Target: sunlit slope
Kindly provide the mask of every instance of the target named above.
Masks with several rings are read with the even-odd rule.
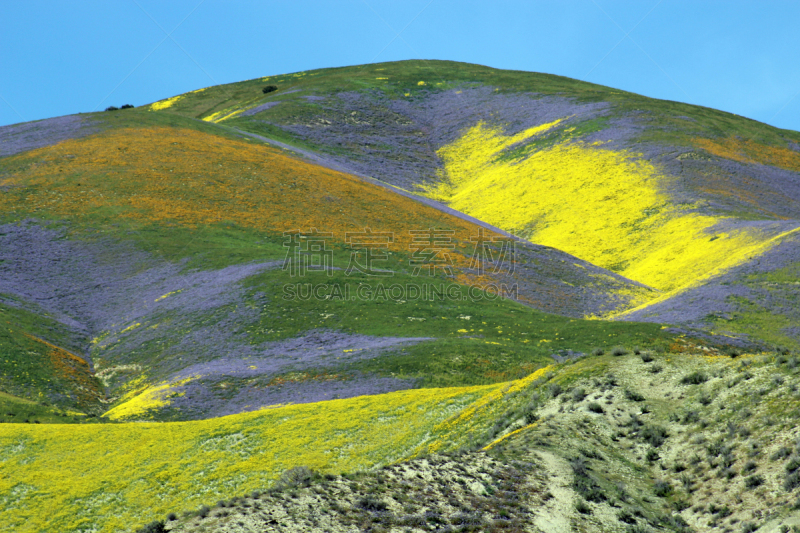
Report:
[[[646,97],[562,77],[443,61],[405,61],[273,76],[192,92],[155,104],[149,109],[199,118],[285,142],[326,156],[330,161],[418,193],[432,195],[473,216],[536,242],[557,248],[667,293],[698,283],[763,254],[800,221],[800,135],[722,111]],[[275,91],[260,93],[269,83]]]
[[[83,358],[95,399],[91,412],[131,420],[191,420],[254,410],[269,405],[384,392],[418,386],[448,386],[492,383],[515,378],[548,363],[552,352],[567,349],[588,351],[598,344],[650,344],[664,341],[658,326],[586,324],[559,315],[576,318],[629,307],[652,292],[621,277],[552,248],[519,242],[513,274],[480,273],[470,265],[480,226],[362,179],[324,168],[258,142],[238,138],[220,126],[142,110],[128,110],[123,114],[100,114],[100,132],[0,158],[0,286],[21,308],[35,310],[27,320],[36,323],[36,314],[47,315],[70,334],[43,331],[14,348],[14,356],[0,360],[0,372],[11,381],[4,390],[37,401],[55,401],[65,387],[48,382],[65,372],[63,361]],[[519,303],[506,299],[415,301],[341,301],[315,298],[284,301],[284,287],[297,282],[351,285],[353,291],[362,284],[440,285],[459,293],[466,285],[519,284]],[[287,252],[285,231],[311,231],[326,232],[335,270],[299,279],[281,268]],[[454,277],[412,275],[410,231],[434,228],[452,231]],[[385,280],[345,271],[352,257],[345,233],[369,229],[392,233],[388,258],[375,263],[394,274]],[[18,365],[28,345],[38,347],[44,356],[33,380],[29,368]],[[87,412],[86,406],[64,405]]]
[[[61,142],[56,149],[47,148],[31,151],[3,163],[15,169],[0,184],[9,188],[0,198],[4,213],[40,213],[49,217],[86,222],[95,217],[102,219],[110,216],[156,223],[172,222],[190,226],[224,222],[276,232],[316,229],[335,233],[336,240],[344,241],[343,231],[360,229],[376,223],[397,227],[394,249],[407,250],[411,239],[407,231],[398,231],[403,226],[425,228],[437,223],[448,229],[459,229],[462,240],[468,240],[468,231],[476,228],[418,203],[346,175],[291,158],[270,147],[222,138],[192,130],[154,127],[116,130],[84,139]]]
[[[775,238],[787,231],[784,225],[762,226],[737,225],[733,217],[717,216],[701,213],[702,202],[678,205],[666,191],[672,178],[634,151],[608,149],[600,142],[567,141],[517,155],[508,151],[512,148],[522,152],[520,145],[535,142],[536,135],[559,126],[558,121],[511,135],[504,135],[500,128],[481,123],[467,131],[460,139],[437,151],[444,164],[441,182],[429,188],[428,193],[457,209],[535,242],[560,249],[665,292],[679,289],[745,261],[766,250]]]
[[[482,435],[498,413],[508,408],[504,400],[523,390],[544,374],[544,370],[514,383],[454,389],[424,389],[320,403],[284,407],[204,421],[184,423],[77,426],[60,425],[30,426],[3,424],[0,428],[0,488],[3,504],[0,513],[1,522],[15,531],[128,531],[177,507],[187,508],[212,503],[231,494],[265,488],[285,470],[300,465],[332,473],[347,472],[391,463],[428,449],[452,449]]]
[[[205,270],[210,264],[224,266],[246,259],[276,259],[285,255],[283,231],[326,232],[328,244],[341,254],[347,254],[346,232],[390,232],[389,250],[396,255],[381,265],[391,270],[408,269],[408,258],[414,250],[412,231],[439,230],[452,231],[453,252],[448,252],[462,283],[484,284],[503,281],[510,285],[517,280],[473,275],[469,270],[480,226],[363,180],[304,161],[256,141],[230,138],[227,129],[217,135],[196,129],[148,123],[155,114],[137,110],[117,123],[110,119],[105,132],[2,159],[0,207],[7,216],[64,220],[130,239],[131,230],[146,230],[144,246],[174,259],[203,254]],[[541,265],[533,275],[538,286],[520,290],[524,301],[548,311],[577,315],[596,312],[598,304],[616,309],[640,294],[642,288],[560,252],[524,245],[517,262]],[[205,241],[215,247],[227,240],[219,233],[237,233],[241,238],[223,254],[211,255]],[[573,293],[578,286],[593,294],[597,302],[581,304]],[[181,241],[166,242],[165,234],[184,230]],[[487,229],[486,239],[501,236]],[[517,278],[529,275],[518,269]],[[209,236],[207,228],[218,228]]]

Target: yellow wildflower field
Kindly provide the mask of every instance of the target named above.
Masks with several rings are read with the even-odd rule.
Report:
[[[109,532],[129,530],[171,511],[191,508],[266,487],[284,471],[301,464],[328,474],[367,469],[409,458],[420,452],[465,443],[471,433],[490,423],[495,410],[504,408],[503,396],[528,386],[543,370],[523,380],[495,385],[439,389],[421,389],[310,404],[291,405],[208,420],[170,423],[134,423],[83,425],[44,425],[2,424],[0,433],[0,522],[15,532],[36,531],[86,531]]]
[[[558,126],[562,119],[514,134],[505,136],[500,128],[481,123],[468,130],[460,139],[440,149],[438,153],[444,162],[441,182],[428,188],[427,195],[448,203],[451,207],[537,243],[556,248],[664,292],[679,290],[748,259],[768,247],[776,235],[750,229],[722,230],[725,217],[700,214],[696,205],[676,205],[664,190],[667,178],[651,163],[626,150],[611,150],[598,143],[569,142],[541,148],[524,157],[510,160],[501,158],[503,151]]]

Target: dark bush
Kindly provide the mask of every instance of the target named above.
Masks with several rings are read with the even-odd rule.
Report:
[[[676,500],[672,503],[673,507],[676,511],[681,512],[690,507],[690,504],[684,500]]]
[[[550,395],[554,398],[560,395],[562,391],[562,387],[557,383],[553,383],[549,385],[549,391]]]
[[[744,522],[742,525],[742,533],[750,533],[755,532],[758,528],[759,526],[751,522]]]
[[[576,477],[588,477],[588,470],[590,469],[587,462],[583,457],[577,456],[570,461],[570,465]]]
[[[365,496],[358,501],[357,506],[362,509],[369,511],[378,512],[382,512],[387,510],[387,504],[381,500],[376,499],[371,496]]]
[[[625,347],[621,346],[617,346],[612,349],[611,354],[614,356],[620,356],[627,355],[629,352]]]
[[[643,396],[637,392],[633,391],[629,389],[625,389],[624,394],[627,399],[632,401],[639,402],[640,402],[645,400],[644,396]]]
[[[799,487],[800,487],[800,472],[794,472],[787,475],[784,482],[784,490],[790,492]]]
[[[675,529],[679,531],[684,531],[688,527],[688,523],[679,515],[675,514],[676,515],[669,515],[662,517],[662,523],[666,524],[669,528]]]
[[[737,348],[733,347],[726,347],[725,352],[729,357],[734,358],[738,357],[740,355],[740,351]]]
[[[757,475],[753,475],[748,477],[744,481],[745,487],[749,489],[753,489],[763,485],[764,481],[763,476]]]
[[[731,468],[727,468],[725,469],[720,471],[720,477],[724,477],[725,479],[730,480],[734,478],[738,475],[736,471]]]
[[[655,364],[648,368],[649,373],[655,374],[660,373],[663,369],[662,365],[657,364]]]
[[[655,359],[654,358],[653,355],[649,352],[642,352],[640,355],[642,361],[646,363],[651,362]]]
[[[582,447],[578,449],[582,456],[590,459],[594,459],[602,461],[606,461],[605,457],[596,450]]]
[[[605,352],[604,349],[600,348],[596,348],[591,351],[592,355],[596,356],[600,356],[604,355]]]
[[[640,433],[641,438],[656,448],[661,446],[669,436],[667,430],[659,426],[646,426]]]
[[[110,106],[106,108],[105,111],[115,111],[120,109],[114,106]]]
[[[742,468],[742,472],[741,470],[742,475],[748,474],[756,470],[757,468],[757,464],[753,461],[748,461]]]
[[[730,468],[734,464],[735,460],[731,450],[726,450],[726,452],[721,455],[720,464],[723,468]]]
[[[588,515],[592,514],[592,510],[586,502],[579,500],[577,504],[576,505],[576,509],[579,513]]]
[[[629,512],[625,510],[619,512],[617,516],[618,520],[624,523],[631,524],[636,524],[637,522],[636,518]]]
[[[657,461],[660,457],[658,452],[654,448],[650,448],[646,454],[646,458],[649,462],[653,462]]]
[[[715,514],[720,518],[725,518],[733,514],[733,511],[726,505],[724,505],[724,506],[720,508],[715,510],[714,514]]]
[[[679,479],[684,488],[686,492],[690,493],[694,492],[694,482],[692,477],[686,474],[682,474]]]
[[[173,512],[172,512],[167,515],[167,520],[169,521],[173,521],[177,520],[177,515]]]
[[[134,106],[129,104],[122,105],[120,109],[129,109],[134,108]]]
[[[205,518],[209,515],[210,511],[209,507],[205,505],[204,505],[198,510],[197,515],[201,518]]]
[[[137,533],[165,533],[168,531],[165,527],[165,521],[154,521],[137,530]]]
[[[699,416],[698,412],[693,410],[688,410],[690,411],[685,412],[682,418],[681,422],[684,424],[690,424],[699,421]]]
[[[707,375],[702,372],[696,371],[682,378],[681,381],[682,384],[689,384],[696,385],[704,383],[709,379]]]
[[[577,456],[570,461],[570,465],[573,471],[573,487],[577,493],[581,495],[586,501],[601,502],[607,499],[600,487],[589,474],[589,467],[585,459],[581,456]]]
[[[656,480],[654,484],[654,494],[659,497],[666,497],[672,492],[673,488],[669,482],[662,480]]]
[[[305,466],[298,466],[283,472],[279,481],[279,484],[288,488],[304,486],[308,486],[314,477],[315,475],[314,471]]]
[[[785,466],[786,471],[789,473],[795,472],[796,470],[800,469],[800,457],[796,456],[792,456]]]
[[[782,459],[785,459],[791,455],[792,451],[790,448],[784,446],[779,449],[771,455],[770,460],[774,461]]]
[[[604,413],[604,411],[602,407],[599,403],[595,402],[592,402],[587,405],[587,409],[592,412],[600,414]]]
[[[266,94],[272,92],[276,91],[278,88],[277,86],[273,85],[267,85],[269,86],[265,86],[262,90],[262,93]]]
[[[574,401],[581,401],[586,397],[586,393],[584,389],[579,387],[572,390],[572,397]]]
[[[728,448],[721,439],[714,442],[709,444],[708,444],[706,448],[709,457],[716,457],[722,454],[727,454]]]

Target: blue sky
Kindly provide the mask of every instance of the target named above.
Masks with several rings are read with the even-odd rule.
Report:
[[[665,99],[677,100],[729,111],[784,128],[800,130],[800,33],[800,2],[642,0],[629,2],[605,0],[512,1],[494,0],[340,0],[322,1],[300,0],[247,1],[231,0],[93,0],[73,1],[2,0],[0,8],[0,125],[94,110],[130,103],[137,106],[209,85],[302,70],[414,58],[456,60],[503,68],[553,73]]]

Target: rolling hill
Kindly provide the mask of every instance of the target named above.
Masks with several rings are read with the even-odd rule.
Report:
[[[719,452],[686,488],[659,495],[655,482],[684,483],[653,457],[647,428],[667,427],[662,440],[683,447],[682,433],[706,432],[710,441],[743,423],[770,449],[749,456],[767,477],[752,494],[793,489],[787,473],[759,458],[793,447],[797,365],[789,355],[800,347],[798,292],[800,249],[800,135],[720,111],[658,100],[561,77],[440,61],[404,61],[273,76],[193,91],[137,108],[68,116],[0,128],[0,448],[2,520],[20,531],[131,531],[153,518],[276,485],[274,498],[327,476],[359,474],[371,480],[382,467],[446,452],[455,466],[471,459],[514,468],[536,463],[541,472],[524,481],[559,504],[542,517],[483,500],[492,492],[472,491],[482,515],[462,524],[475,530],[503,529],[500,519],[547,530],[547,518],[580,530],[712,528],[697,509],[714,499],[688,488],[707,485]],[[346,531],[415,524],[374,522],[383,513],[411,517],[428,511],[403,509],[399,500],[371,510],[360,487],[349,487],[346,506],[329,512]],[[740,524],[773,507],[773,526],[792,512],[790,500],[753,496],[746,486],[738,494],[740,508],[714,523]],[[596,439],[609,466],[588,475],[572,455]],[[586,483],[610,491],[625,478],[638,487],[630,499],[587,496]],[[743,421],[732,411],[744,408],[742,388],[767,398]],[[159,527],[202,527],[203,516],[194,515]],[[298,466],[311,469],[300,485],[280,475]],[[743,450],[717,473],[746,468]],[[575,486],[567,492],[540,477],[544,471]],[[562,419],[586,431],[563,435],[553,425]],[[578,397],[578,389],[597,391],[598,410]],[[455,518],[466,497],[441,513]],[[692,371],[706,378],[695,383],[680,381]],[[691,441],[699,455],[706,443]],[[670,464],[684,460],[669,451]]]

